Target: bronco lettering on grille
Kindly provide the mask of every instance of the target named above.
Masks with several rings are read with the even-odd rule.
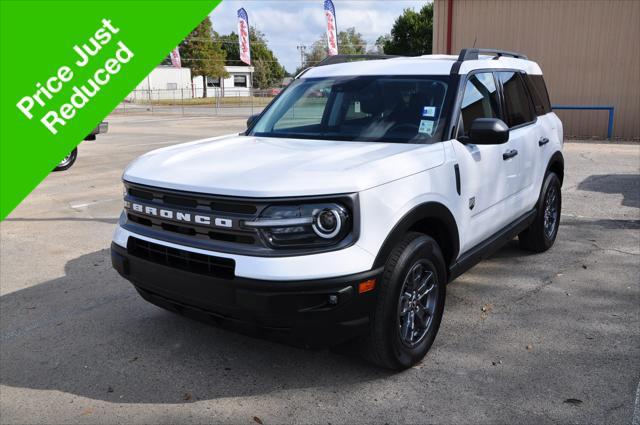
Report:
[[[226,218],[214,217],[207,215],[197,214],[175,210],[155,207],[124,200],[124,209],[131,210],[136,213],[145,215],[189,223],[201,225],[220,227],[227,228],[232,228],[233,224],[233,220]]]

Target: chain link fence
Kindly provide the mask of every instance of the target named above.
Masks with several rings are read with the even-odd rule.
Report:
[[[249,88],[239,89],[221,89],[217,87],[208,87],[204,97],[202,87],[194,87],[189,88],[175,89],[133,90],[117,107],[112,113],[121,114],[172,114],[188,116],[248,116],[259,113],[278,94],[279,89],[262,90]]]

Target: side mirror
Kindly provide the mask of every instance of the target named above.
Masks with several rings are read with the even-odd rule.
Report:
[[[480,144],[484,145],[497,144],[502,144],[507,142],[509,138],[509,128],[503,121],[497,118],[476,118],[471,125],[469,142],[473,144]]]
[[[261,114],[254,114],[249,117],[246,122],[247,126],[247,128],[250,128],[251,126],[256,120],[259,116]]]

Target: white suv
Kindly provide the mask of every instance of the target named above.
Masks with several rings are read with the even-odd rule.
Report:
[[[220,325],[305,346],[325,346],[361,336],[367,357],[384,368],[405,369],[422,359],[434,341],[443,314],[446,284],[517,235],[523,247],[539,253],[553,246],[560,218],[563,173],[562,124],[551,109],[540,67],[522,55],[505,51],[464,49],[458,57],[434,55],[355,61],[336,56],[298,76],[259,116],[250,118],[247,132],[177,145],[147,153],[132,163],[124,172],[125,206],[112,243],[112,264],[148,301],[181,314],[210,320]]]

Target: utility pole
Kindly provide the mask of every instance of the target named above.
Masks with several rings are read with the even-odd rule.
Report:
[[[300,45],[296,46],[298,51],[300,52],[301,68],[301,70],[304,66],[304,56],[306,49],[306,45]]]

